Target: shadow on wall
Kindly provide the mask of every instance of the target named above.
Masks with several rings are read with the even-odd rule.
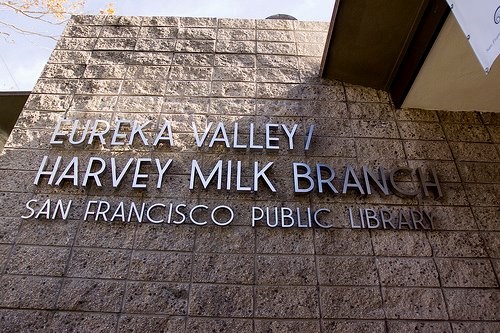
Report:
[[[2,151],[5,144],[8,138],[9,135],[10,134],[2,129],[0,129],[0,151]]]
[[[3,148],[18,118],[28,97],[29,97],[30,92],[20,91],[22,92],[0,92],[0,152],[3,151]]]

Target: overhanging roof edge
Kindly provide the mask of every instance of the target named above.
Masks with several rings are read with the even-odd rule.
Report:
[[[324,71],[325,66],[328,55],[328,51],[331,40],[333,29],[338,11],[339,3],[343,0],[335,0],[332,16],[330,23],[326,40],[325,44],[325,48],[323,52],[322,60],[320,66],[320,71],[319,73],[320,77],[323,77]]]

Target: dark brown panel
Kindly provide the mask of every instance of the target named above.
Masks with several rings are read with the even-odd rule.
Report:
[[[423,13],[429,0],[338,0],[338,8],[323,68],[323,77],[335,79],[380,89],[388,90]]]
[[[30,93],[28,92],[0,92],[0,129],[8,133],[12,130],[27,99]]]
[[[389,90],[395,106],[399,108],[403,103],[427,56],[434,43],[450,11],[449,7],[444,0],[430,1],[426,9],[407,51],[402,60],[401,64]]]

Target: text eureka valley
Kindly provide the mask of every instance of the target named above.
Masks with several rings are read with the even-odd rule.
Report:
[[[344,166],[345,172],[341,179],[337,179],[334,166],[326,163],[309,164],[302,162],[291,162],[290,173],[293,177],[293,193],[298,195],[315,192],[321,195],[344,195],[351,193],[365,196],[378,195],[384,196],[395,195],[402,197],[442,197],[442,191],[435,170],[431,168],[427,174],[420,168],[413,169],[404,167],[385,170],[382,166],[375,169],[362,165],[358,174],[350,164]],[[98,188],[130,186],[134,189],[143,190],[154,187],[158,189],[169,185],[166,176],[175,160],[147,157],[132,157],[125,160],[113,157],[105,158],[92,156],[83,161],[77,156],[67,158],[44,155],[34,180],[35,185],[67,186],[84,187],[92,185]],[[111,203],[106,200],[88,200],[82,209],[83,221],[127,222],[146,222],[158,224],[228,225],[234,221],[235,215],[234,209],[227,204],[213,206],[175,202],[161,202],[141,203],[120,201]],[[165,149],[176,146],[170,120],[164,120],[156,129],[151,121],[142,122],[120,119],[111,124],[107,121],[99,119],[82,122],[78,120],[59,119],[50,139],[51,146],[79,147],[99,144],[106,148],[134,145],[136,140],[142,145],[157,149]],[[309,150],[314,129],[314,124],[303,129],[297,124],[265,123],[260,129],[253,122],[241,127],[236,121],[229,126],[221,122],[210,122],[202,128],[193,121],[192,133],[197,149],[219,147],[252,152],[261,150],[297,149],[297,138],[303,136],[303,151]],[[273,193],[279,192],[270,175],[274,162],[261,163],[255,160],[250,167],[239,160],[217,160],[214,165],[206,166],[193,159],[186,185],[194,192],[197,188],[240,193],[253,193],[263,190]],[[434,217],[431,211],[423,209],[381,209],[348,207],[345,213],[352,229],[431,229]],[[271,206],[251,206],[249,214],[251,227],[262,225],[270,227],[329,228],[333,227],[331,215],[340,213],[326,208]],[[22,219],[68,219],[74,200],[32,199],[25,204],[26,213],[22,215]],[[401,175],[418,178],[418,182],[401,182],[396,179]],[[127,174],[133,176],[131,181],[124,181]]]

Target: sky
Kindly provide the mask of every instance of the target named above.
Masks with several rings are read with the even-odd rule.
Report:
[[[291,15],[302,21],[330,21],[335,0],[254,0],[250,1],[232,0],[167,0],[163,1],[155,0],[118,0],[113,2],[117,15],[168,16],[214,17],[223,18],[243,18],[262,19],[278,13]],[[64,28],[64,24],[54,25],[26,18],[19,14],[5,8],[0,0],[0,91],[31,91],[54,47],[56,42],[50,38],[33,35],[20,34],[10,28],[6,24],[14,25],[21,29],[46,35],[58,37]],[[78,11],[84,14],[96,14],[111,1],[99,0],[87,0],[83,8]]]

